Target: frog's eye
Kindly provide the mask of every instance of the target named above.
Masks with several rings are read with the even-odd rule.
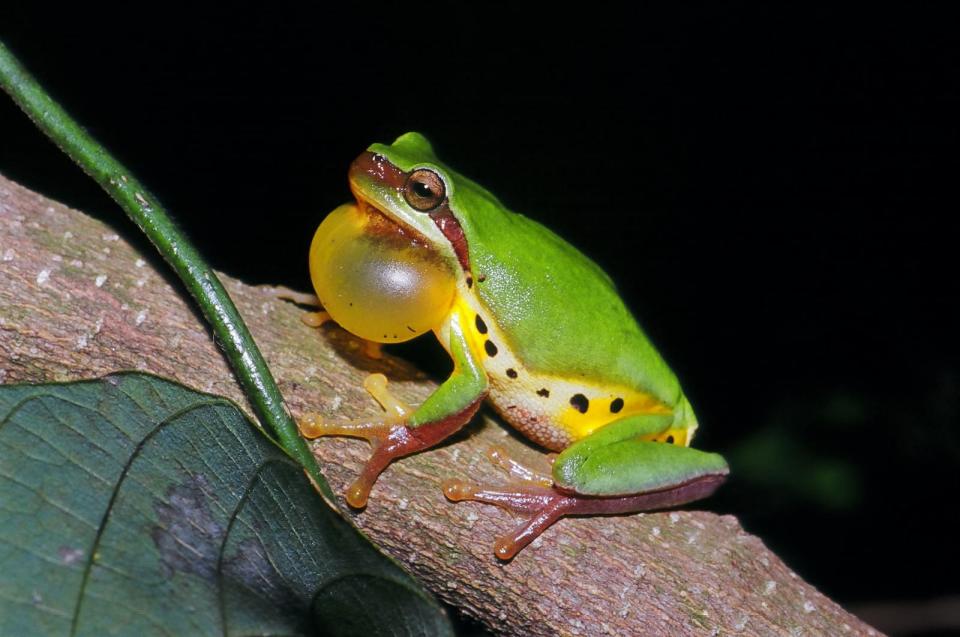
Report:
[[[436,208],[444,201],[446,194],[445,184],[440,176],[434,171],[427,169],[419,169],[410,173],[405,184],[403,194],[407,203],[416,210],[422,212],[428,212]]]

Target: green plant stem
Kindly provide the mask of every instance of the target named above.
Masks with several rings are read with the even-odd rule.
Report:
[[[258,417],[275,436],[281,446],[304,466],[310,477],[330,502],[335,498],[321,474],[315,459],[299,433],[264,359],[232,301],[216,275],[172,220],[158,200],[123,166],[77,124],[43,89],[28,73],[4,44],[0,41],[0,84],[39,129],[101,186],[142,230],[178,275],[214,329],[215,334]]]

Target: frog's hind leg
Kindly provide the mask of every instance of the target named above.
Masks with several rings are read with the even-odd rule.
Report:
[[[474,485],[449,483],[445,487],[445,496],[454,501],[471,500],[494,505],[520,513],[533,514],[512,531],[496,539],[494,546],[494,555],[503,560],[510,559],[562,517],[573,515],[625,514],[673,507],[706,497],[713,493],[724,480],[724,476],[709,476],[678,487],[634,496],[593,497],[574,494],[567,494],[557,488],[545,489],[536,487],[497,489],[484,489]]]
[[[444,486],[445,495],[452,501],[470,500],[498,506],[530,517],[512,531],[496,540],[493,551],[501,559],[509,559],[562,517],[571,515],[623,514],[675,506],[708,496],[725,480],[726,466],[719,456],[648,439],[668,429],[670,419],[662,415],[642,415],[629,417],[608,425],[594,435],[571,446],[555,460],[549,484],[543,475],[507,458],[502,450],[489,454],[497,465],[506,469],[517,481],[500,488],[490,488],[457,480],[448,481]]]
[[[517,513],[530,515],[521,524],[508,533],[497,538],[494,544],[494,555],[503,560],[509,560],[562,517],[573,515],[625,514],[673,507],[709,496],[726,478],[721,472],[698,477],[681,484],[636,495],[614,496],[593,496],[580,494],[555,486],[543,486],[538,480],[513,483],[500,488],[489,488],[459,480],[448,480],[443,487],[446,497],[453,501],[469,500],[494,505]],[[647,445],[662,444],[643,441]]]

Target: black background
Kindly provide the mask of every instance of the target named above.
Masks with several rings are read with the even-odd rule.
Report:
[[[169,13],[149,9],[67,15],[43,7],[2,16],[0,35],[47,87],[161,198],[215,267],[254,283],[278,283],[307,290],[306,250],[323,214],[350,198],[344,174],[351,159],[373,141],[389,141],[407,129],[427,133],[442,159],[492,190],[511,208],[537,218],[580,247],[608,270],[682,380],[702,422],[696,445],[728,454],[734,477],[704,508],[735,514],[804,577],[843,603],[922,599],[960,593],[956,520],[960,370],[956,341],[956,199],[960,62],[955,23],[931,4],[848,10],[732,4],[673,13],[582,4],[522,12],[509,5],[361,4],[356,7],[257,8]],[[8,100],[0,100],[0,172],[112,223],[128,237],[136,233],[105,195],[35,130]],[[399,349],[441,376],[445,364],[432,343]]]

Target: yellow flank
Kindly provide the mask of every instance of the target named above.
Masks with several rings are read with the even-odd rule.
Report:
[[[588,436],[601,427],[613,421],[627,416],[639,414],[669,414],[672,410],[647,394],[633,390],[623,389],[613,391],[608,387],[592,387],[582,384],[582,395],[598,397],[589,399],[589,408],[585,413],[568,404],[556,418],[558,424],[566,429],[577,440]],[[623,400],[623,406],[616,414],[611,411],[612,403],[618,399]],[[663,434],[664,440],[667,434]]]
[[[648,437],[646,439],[684,446],[689,446],[693,436],[694,429],[691,428],[681,429],[672,428],[656,436]]]
[[[509,347],[505,336],[498,328],[493,317],[469,288],[461,283],[452,305],[450,318],[455,317],[463,327],[471,352],[481,363],[489,379],[489,400],[495,408],[508,423],[533,441],[554,451],[560,451],[609,423],[629,415],[672,412],[671,408],[644,392],[624,387],[602,386],[545,374],[527,368]],[[650,439],[687,446],[693,432],[683,429],[671,429]],[[449,321],[435,330],[441,343],[449,349]]]
[[[451,314],[457,316],[464,327],[465,336],[471,351],[477,360],[484,361],[489,358],[484,352],[484,348],[487,337],[480,333],[477,327],[477,322],[476,317],[478,314],[467,300],[466,296],[462,294],[457,294],[452,305]]]

